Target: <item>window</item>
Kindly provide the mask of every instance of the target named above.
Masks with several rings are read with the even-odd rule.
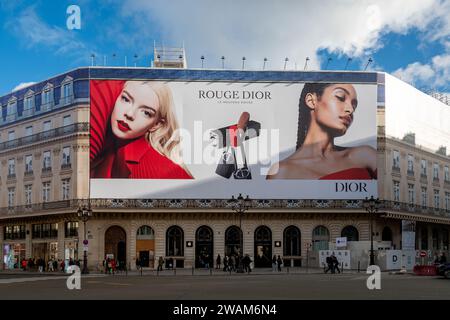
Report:
[[[393,183],[393,193],[394,201],[399,202],[400,200],[400,182],[394,180]]]
[[[44,224],[36,224],[32,225],[32,237],[35,238],[55,238],[57,237],[58,229],[58,224],[56,223],[48,223]]]
[[[51,120],[47,120],[49,121],[45,121],[43,124],[43,130],[44,132],[50,130],[51,130],[52,126],[51,124]]]
[[[50,200],[50,192],[51,186],[50,182],[45,182],[43,183],[42,196],[42,201],[45,202],[49,202]]]
[[[425,159],[421,159],[421,175],[426,176],[427,174],[427,161]]]
[[[65,223],[65,236],[66,238],[73,237],[78,237],[78,222],[71,222],[71,221]]]
[[[415,202],[415,198],[414,185],[412,184],[408,184],[408,200],[410,204],[414,204]]]
[[[17,101],[15,100],[8,102],[7,107],[6,121],[12,121],[16,120],[17,116]]]
[[[33,133],[33,127],[31,126],[29,126],[25,128],[25,136],[27,137],[32,135]]]
[[[414,159],[413,155],[408,154],[408,165],[407,170],[409,174],[414,174]]]
[[[436,163],[434,163],[433,166],[433,179],[435,180],[439,180],[439,165]]]
[[[30,205],[32,202],[32,185],[25,185],[25,203],[26,205]]]
[[[8,162],[8,176],[15,176],[15,159],[9,159]]]
[[[29,116],[33,115],[34,103],[34,95],[29,95],[24,98],[24,103],[23,116]]]
[[[435,188],[434,193],[434,206],[435,208],[439,208],[440,207],[440,203],[439,190],[436,190]]]
[[[450,192],[445,192],[445,209],[448,211],[450,211]]]
[[[166,239],[166,255],[169,256],[183,256],[184,254],[184,235],[183,231],[180,227],[176,226],[172,226],[167,230]]]
[[[425,207],[427,206],[427,188],[425,187],[421,187],[421,204],[424,208]]]
[[[8,141],[12,141],[15,140],[15,131],[9,131],[8,134]]]
[[[67,115],[63,117],[63,125],[64,127],[72,124],[72,122],[71,115]]]
[[[11,187],[9,188],[8,189],[8,207],[10,208],[14,206],[15,204],[15,187]]]
[[[62,180],[62,200],[68,200],[70,196],[70,178],[67,178]]]
[[[347,239],[347,241],[359,241],[359,233],[357,229],[353,226],[346,226],[341,232],[341,237],[346,237]]]
[[[12,240],[25,239],[25,233],[26,235],[25,229],[25,225],[15,225],[11,226],[5,226],[4,229],[4,240]]]
[[[446,182],[450,182],[450,175],[449,168],[450,167],[446,166],[444,168],[444,181]]]
[[[31,173],[33,172],[32,161],[32,155],[26,155],[25,158],[25,173]]]
[[[300,256],[301,254],[301,234],[299,229],[295,226],[289,226],[284,230],[283,237],[284,243],[283,250],[283,254],[286,256]]]
[[[53,104],[53,89],[45,89],[42,93],[42,108],[41,108],[43,111],[50,110]]]
[[[49,151],[45,151],[43,154],[43,170],[47,170],[51,169],[51,152]]]
[[[65,105],[70,104],[72,101],[72,94],[73,96],[72,89],[72,82],[67,82],[69,83],[64,83],[62,86],[62,104]]]
[[[70,166],[71,162],[70,153],[70,147],[65,147],[63,148],[62,157],[62,165],[63,167]]]
[[[399,151],[395,150],[393,150],[393,168],[399,169],[400,167],[400,156]]]
[[[313,231],[312,238],[313,250],[316,251],[323,250],[327,250],[329,249],[329,245],[330,237],[329,230],[324,226],[317,226]]]

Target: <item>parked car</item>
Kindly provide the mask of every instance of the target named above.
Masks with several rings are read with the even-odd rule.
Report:
[[[445,278],[450,279],[450,263],[446,263],[438,265],[438,275],[444,276]]]

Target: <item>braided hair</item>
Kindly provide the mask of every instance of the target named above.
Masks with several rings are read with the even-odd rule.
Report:
[[[311,112],[310,108],[306,104],[306,95],[309,93],[315,93],[319,101],[324,91],[328,86],[334,85],[331,83],[306,83],[303,88],[300,98],[299,103],[299,109],[298,128],[296,150],[297,150],[302,146],[305,140],[311,121]]]

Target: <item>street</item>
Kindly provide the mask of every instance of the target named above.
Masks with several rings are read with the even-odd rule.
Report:
[[[262,272],[247,274],[232,274],[215,271],[211,274],[206,271],[197,273],[193,276],[187,273],[188,270],[178,270],[176,275],[171,271],[165,270],[158,276],[152,272],[141,275],[137,273],[114,275],[91,274],[81,277],[81,290],[69,290],[66,285],[67,275],[61,273],[49,274],[28,273],[0,274],[0,300],[17,299],[103,299],[112,300],[116,299],[137,300],[234,300],[238,299],[251,300],[320,300],[324,299],[353,300],[379,300],[418,300],[450,299],[450,281],[440,277],[422,277],[411,274],[397,274],[381,273],[381,290],[369,290],[366,285],[368,277],[365,273],[349,272],[342,274],[324,274],[318,270],[307,273],[303,272],[280,273]]]

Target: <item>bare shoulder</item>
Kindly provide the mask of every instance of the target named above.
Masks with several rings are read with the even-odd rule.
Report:
[[[350,160],[356,164],[363,166],[369,167],[373,169],[376,169],[376,159],[377,153],[376,151],[373,147],[366,145],[362,146],[360,146],[349,148],[348,149],[348,156]]]
[[[283,160],[271,166],[271,168],[270,168],[267,176],[266,179],[287,179],[292,172],[291,171],[292,167],[289,162],[290,161],[284,160]]]

